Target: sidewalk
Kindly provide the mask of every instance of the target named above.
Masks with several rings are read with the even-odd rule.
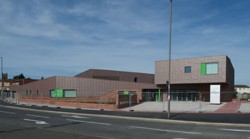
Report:
[[[215,111],[215,113],[235,113],[239,112],[241,105],[241,101],[239,100],[234,100],[230,102],[229,102]]]
[[[217,105],[211,104],[208,102],[199,102],[179,101],[171,101],[171,103],[170,108],[172,112],[183,113],[200,113],[198,112],[207,113],[239,113],[237,112],[246,113],[250,113],[250,103],[242,103],[242,102],[238,100],[235,100],[231,102],[225,102]],[[158,112],[167,111],[168,107],[168,102],[145,102],[134,106],[130,108],[126,108],[120,110],[122,111],[127,111],[131,110],[141,112]]]
[[[219,105],[213,105],[208,102],[199,102],[181,101],[171,101],[170,106],[171,111],[174,112],[181,112],[190,113],[207,112],[213,112],[224,106],[227,103],[223,103]],[[135,111],[148,112],[158,112],[167,111],[168,107],[168,102],[145,102],[138,105],[131,107],[130,109]],[[128,111],[129,109],[130,108],[125,108],[121,110],[124,111]]]
[[[250,113],[250,102],[244,101],[246,102],[244,102],[237,100],[232,100],[234,101],[222,103],[217,105],[210,104],[209,102],[203,102],[195,101],[197,102],[189,101],[171,101],[171,103],[170,108],[171,112],[182,113],[230,113]],[[77,105],[73,103],[64,103],[64,105],[60,103],[56,104],[46,104],[38,103],[20,102],[14,99],[6,99],[5,102],[20,105],[34,106],[38,106],[43,107],[41,106],[53,107],[58,108],[58,107],[62,108],[77,109],[81,109],[98,110],[103,109],[111,111],[129,111],[131,110],[139,112],[159,112],[168,111],[168,102],[144,102],[140,104],[133,106],[130,109],[129,107],[121,109],[113,109],[115,108],[110,109],[110,107],[104,107],[104,104],[101,105],[99,104],[92,106],[89,104],[82,104],[82,106]]]

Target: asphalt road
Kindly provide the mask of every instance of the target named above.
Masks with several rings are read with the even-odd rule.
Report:
[[[229,113],[225,114],[221,113],[188,113],[182,112],[184,113],[171,113],[171,119],[174,120],[193,121],[204,122],[208,122],[215,123],[213,122],[219,123],[223,123],[250,124],[250,114],[242,113]],[[79,110],[73,109],[57,108],[43,107],[35,106],[29,107],[31,106],[17,106],[19,107],[26,108],[30,108],[40,110],[60,111],[68,112],[81,113],[90,114],[109,115],[119,116],[136,117],[151,118],[164,119],[168,119],[167,114],[168,113],[160,112],[135,112],[137,111],[130,112],[118,111],[114,111],[86,110],[83,109]],[[12,106],[16,106],[15,105],[11,105],[0,101],[0,105]]]
[[[236,139],[250,139],[250,126],[233,124],[226,125],[220,124],[206,124],[191,122],[178,122],[172,120],[158,119],[132,118],[128,117],[106,116],[98,114],[89,114],[66,112],[39,110],[30,109],[17,107],[0,105],[0,135],[1,139],[36,139],[45,138],[50,139],[54,138],[67,139],[71,138],[102,139],[153,139],[195,139]]]

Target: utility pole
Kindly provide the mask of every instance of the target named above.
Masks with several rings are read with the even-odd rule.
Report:
[[[168,118],[172,117],[171,116],[170,111],[170,105],[171,97],[170,99],[171,93],[170,85],[171,83],[171,39],[172,35],[171,37],[172,33],[172,0],[170,0],[170,23],[169,38],[169,62],[168,69],[169,67],[168,71],[169,69],[168,77],[169,77],[168,81],[168,85],[167,83],[168,87]]]
[[[3,89],[4,85],[3,72],[3,57],[0,57],[1,59],[1,80],[2,78],[1,82],[2,86],[1,84],[1,97],[3,101]]]

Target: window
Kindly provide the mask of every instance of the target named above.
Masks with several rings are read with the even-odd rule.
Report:
[[[134,82],[137,82],[137,77],[135,77],[134,80]]]
[[[187,73],[191,73],[191,66],[185,66],[185,70],[184,68],[185,71],[183,72]]]
[[[26,96],[30,95],[28,94],[28,90],[26,90],[25,93]]]
[[[202,63],[201,66],[201,75],[218,74],[218,63]]]
[[[217,74],[218,72],[218,63],[210,63],[206,64],[206,74]]]
[[[67,98],[75,98],[77,95],[77,91],[75,90],[64,90],[64,97]]]
[[[73,98],[77,97],[77,90],[76,90],[72,89],[74,90],[68,89],[70,90],[65,89],[67,90],[59,89],[52,89],[54,90],[50,90],[50,97],[53,98]]]
[[[53,98],[63,98],[64,97],[63,92],[63,90],[61,89],[53,89],[55,90],[50,90],[50,96]]]

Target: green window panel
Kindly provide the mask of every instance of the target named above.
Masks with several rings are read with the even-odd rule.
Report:
[[[201,71],[200,69],[201,75],[219,74],[218,73],[218,63],[216,62],[212,62],[214,63],[201,63]]]

